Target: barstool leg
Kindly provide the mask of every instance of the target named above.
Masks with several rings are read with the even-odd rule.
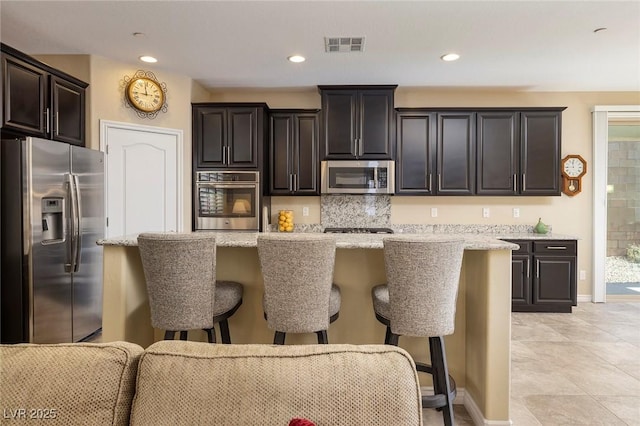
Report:
[[[384,343],[391,345],[398,346],[399,342],[399,335],[397,334],[392,333],[389,327],[388,332],[388,338],[385,339],[388,340]]]
[[[174,331],[166,330],[164,335],[164,339],[167,340],[173,340],[174,338],[175,333]]]
[[[389,341],[390,341],[391,333],[390,326],[386,326],[385,340],[384,343],[386,344],[390,344]]]
[[[216,343],[216,339],[215,332],[214,328],[209,328],[211,329],[206,329],[204,330],[207,334],[208,343]]]
[[[184,330],[182,331],[180,331],[180,340],[187,341],[188,331]]]
[[[221,340],[223,344],[230,344],[231,342],[229,330],[228,322],[226,319],[219,322],[220,332],[221,336]]]
[[[430,348],[435,348],[435,350],[432,349],[432,364],[435,388],[436,376],[439,389],[440,388],[439,392],[444,394],[446,400],[446,404],[443,408],[442,412],[445,426],[452,426],[454,423],[453,402],[450,397],[451,387],[448,370],[443,336],[429,337]]]
[[[282,332],[276,331],[274,337],[274,344],[283,345],[284,345],[286,333]]]
[[[316,332],[319,344],[328,344],[328,341],[327,330],[321,330]]]

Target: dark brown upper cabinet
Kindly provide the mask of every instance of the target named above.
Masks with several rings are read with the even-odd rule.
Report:
[[[321,131],[323,159],[393,159],[395,151],[394,107],[394,94],[396,85],[386,85],[384,86],[318,86],[322,99],[322,122]]]
[[[399,109],[396,117],[397,135],[397,155],[396,194],[449,195],[470,195],[474,194],[475,174],[475,113],[468,111],[443,111],[412,109]]]
[[[198,103],[192,105],[194,161],[194,170],[203,169],[261,169],[265,138],[264,131],[265,127],[266,104],[230,104]]]
[[[274,195],[319,195],[319,162],[318,158],[319,146],[319,110],[270,110],[269,165],[270,173],[269,194]]]
[[[467,111],[453,112],[437,113],[437,166],[436,193],[440,195],[473,195],[475,191],[475,167],[476,163],[475,130],[475,113]]]
[[[10,137],[33,136],[49,139],[81,146],[85,146],[85,91],[88,84],[49,66],[2,43],[2,134]]]
[[[436,112],[409,111],[407,112],[397,112],[396,121],[397,134],[396,193],[431,195],[435,194],[434,179],[436,163],[436,139],[435,135],[436,127]]]
[[[521,152],[520,159],[521,175],[520,194],[525,195],[560,195],[560,190],[561,175],[560,171],[561,151],[561,115],[564,108],[541,111],[523,111],[520,115],[520,124]]]
[[[561,112],[565,108],[544,108],[538,109],[491,111],[479,111],[477,122],[477,148],[478,152],[477,195],[560,195]]]

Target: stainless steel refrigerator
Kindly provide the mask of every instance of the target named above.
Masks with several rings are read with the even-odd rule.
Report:
[[[28,342],[39,343],[51,343],[81,341],[101,328],[102,312],[102,247],[96,245],[96,241],[104,237],[105,214],[104,199],[104,156],[102,152],[37,138],[28,138],[21,140],[1,140],[1,226],[2,246],[0,251],[2,258],[0,320],[0,340],[4,343]]]

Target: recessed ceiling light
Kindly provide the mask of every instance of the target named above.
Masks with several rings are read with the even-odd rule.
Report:
[[[300,55],[292,55],[287,58],[290,62],[297,63],[305,62],[306,58]]]
[[[144,62],[151,63],[156,63],[157,61],[158,60],[154,57],[150,56],[140,56],[139,59]]]
[[[442,60],[445,61],[454,61],[459,59],[460,57],[458,54],[454,53],[450,53],[442,56],[441,57]]]

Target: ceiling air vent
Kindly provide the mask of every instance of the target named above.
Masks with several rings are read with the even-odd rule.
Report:
[[[362,52],[364,49],[364,45],[365,37],[325,37],[325,51],[330,53],[335,52]]]

